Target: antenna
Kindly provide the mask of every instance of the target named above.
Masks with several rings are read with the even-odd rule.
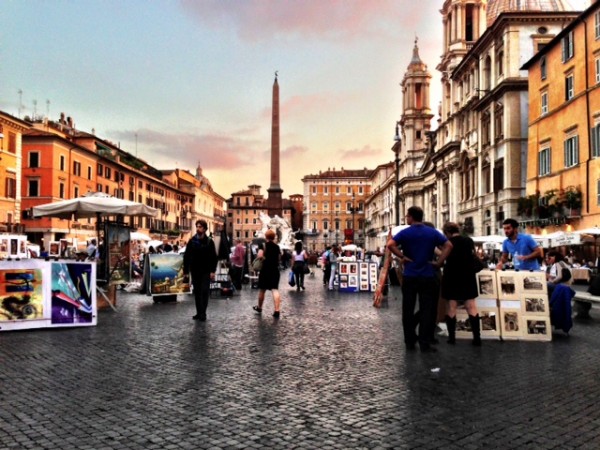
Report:
[[[49,117],[50,107],[50,103],[51,103],[49,99],[47,99],[46,102],[46,117],[50,118]]]
[[[23,91],[20,89],[18,89],[19,100],[18,109],[18,118],[21,118],[22,100],[22,97]]]
[[[136,131],[135,136],[135,155],[137,159],[138,155],[138,146],[137,148],[138,140],[138,135]]]
[[[36,115],[37,111],[37,100],[35,99],[32,101],[33,105],[32,120],[35,120]]]

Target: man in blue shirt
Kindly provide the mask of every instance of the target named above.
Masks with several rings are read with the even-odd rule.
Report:
[[[432,308],[436,303],[439,293],[439,284],[436,277],[436,269],[442,266],[452,248],[452,244],[437,230],[423,224],[423,211],[420,207],[412,206],[407,211],[406,220],[409,227],[399,232],[387,242],[387,247],[391,252],[402,260],[404,266],[402,288],[402,318],[406,349],[414,349],[418,340],[422,352],[433,352],[436,350],[430,346],[430,338],[434,331],[435,323],[425,318],[433,318]],[[420,320],[418,339],[415,332],[415,323],[414,312],[418,295],[421,322]],[[441,254],[434,261],[434,251],[437,246],[441,247]]]
[[[503,229],[507,238],[503,243],[501,257],[496,267],[498,270],[502,270],[506,262],[508,262],[509,254],[511,254],[513,263],[515,270],[526,270],[537,271],[541,269],[538,260],[543,258],[543,250],[538,244],[530,235],[518,233],[519,223],[514,219],[510,218],[503,221]]]

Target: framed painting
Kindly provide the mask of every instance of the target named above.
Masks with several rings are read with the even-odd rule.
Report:
[[[548,299],[547,295],[541,294],[523,294],[522,297],[521,302],[523,314],[530,316],[532,315],[549,317],[550,311]]]
[[[524,338],[528,340],[548,341],[552,341],[552,336],[550,320],[548,317],[530,316],[523,316],[524,324]]]
[[[541,272],[520,272],[521,279],[520,284],[521,294],[547,294],[547,285],[545,275],[545,273]]]
[[[478,289],[478,297],[489,298],[497,298],[496,279],[496,272],[489,270],[483,270],[476,274],[477,283]]]
[[[499,312],[498,308],[488,308],[484,309],[479,309],[480,322],[480,326],[481,334],[482,338],[486,337],[493,338],[499,338],[500,335]]]
[[[521,318],[521,310],[517,309],[501,308],[500,313],[500,334],[503,339],[520,339],[523,335],[523,328]]]
[[[511,271],[502,271],[497,273],[499,296],[500,299],[519,299],[520,289],[520,276],[517,272]]]

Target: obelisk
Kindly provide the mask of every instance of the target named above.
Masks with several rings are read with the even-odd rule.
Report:
[[[282,217],[282,208],[283,210],[282,195],[283,191],[280,186],[280,141],[279,118],[279,89],[277,75],[275,71],[275,78],[273,86],[272,103],[272,122],[271,145],[271,173],[270,186],[267,190],[268,194],[268,198],[267,203],[269,212],[269,216],[273,217],[276,215]]]

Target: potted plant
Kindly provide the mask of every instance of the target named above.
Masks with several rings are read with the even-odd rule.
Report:
[[[579,216],[581,211],[582,203],[582,193],[579,187],[570,186],[565,189],[565,206],[568,210],[568,216]]]

